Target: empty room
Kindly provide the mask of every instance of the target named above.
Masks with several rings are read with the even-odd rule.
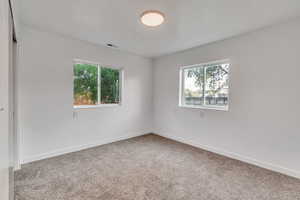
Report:
[[[42,0],[0,0],[0,200],[300,200],[300,0],[295,0]]]

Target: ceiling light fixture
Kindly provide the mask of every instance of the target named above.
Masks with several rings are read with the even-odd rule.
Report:
[[[164,22],[165,18],[164,14],[162,12],[153,10],[151,10],[143,12],[140,18],[142,23],[147,26],[154,27],[161,25]]]

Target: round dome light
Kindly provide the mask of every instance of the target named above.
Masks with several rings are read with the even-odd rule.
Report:
[[[154,10],[150,11],[146,11],[142,13],[141,17],[141,21],[144,25],[152,27],[155,27],[160,25],[164,22],[165,18],[164,14],[158,11],[153,11]]]

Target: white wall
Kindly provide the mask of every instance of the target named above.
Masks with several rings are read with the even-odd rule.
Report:
[[[162,135],[199,146],[237,158],[292,175],[300,177],[300,91],[300,66],[299,62],[300,42],[300,18],[293,21],[241,36],[159,58],[154,61],[154,116],[155,132]],[[227,58],[231,59],[230,102],[229,112],[183,108],[178,108],[179,76],[179,66],[203,63]]]
[[[11,22],[10,24],[8,1],[6,0],[0,0],[0,62],[0,122],[0,200],[9,200],[9,178],[10,156],[10,148],[9,144],[10,138],[10,129],[9,124],[10,107],[9,103],[10,97],[9,98],[10,67],[10,60],[11,32]]]
[[[44,32],[27,27],[23,27],[19,39],[19,55],[17,75],[18,117],[20,141],[21,145],[21,161],[27,162],[72,151],[137,135],[148,133],[152,131],[152,61],[148,59],[104,47],[98,46],[85,42],[71,39],[66,37],[51,33]],[[124,77],[125,75],[122,106],[114,107],[108,107],[77,111],[77,118],[73,119],[73,59],[81,59],[124,68]]]
[[[300,71],[298,57],[300,50],[300,19],[288,22],[241,36],[155,59],[153,63],[148,59],[69,38],[55,34],[24,27],[19,39],[19,54],[17,74],[17,93],[18,121],[21,146],[21,159],[26,162],[48,157],[83,148],[153,131],[159,134],[265,167],[292,175],[300,177],[300,160],[298,159],[300,150],[299,103],[300,79],[298,78]],[[229,112],[182,108],[178,107],[179,70],[180,66],[212,61],[227,58],[231,59],[230,104]],[[78,117],[73,119],[72,96],[72,60],[76,58],[82,59],[125,68],[125,79],[123,105],[119,107],[102,108],[78,111]],[[154,73],[152,78],[153,69],[151,64],[154,64]]]

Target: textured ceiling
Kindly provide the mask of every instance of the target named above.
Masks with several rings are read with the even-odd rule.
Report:
[[[237,35],[283,21],[300,15],[300,0],[20,0],[15,3],[18,8],[18,19],[19,23],[44,30],[58,33],[98,44],[112,43],[120,47],[119,49],[147,57],[154,57],[175,52]],[[140,23],[139,18],[140,14],[146,10],[161,10],[166,16],[166,23],[159,27],[155,28],[146,27]]]

